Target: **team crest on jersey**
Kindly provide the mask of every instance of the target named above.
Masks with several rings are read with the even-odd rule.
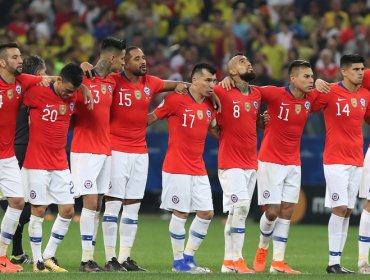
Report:
[[[301,104],[295,104],[295,110],[296,114],[300,114],[302,108]]]
[[[361,98],[360,101],[361,104],[364,108],[366,106],[366,102],[364,98]]]
[[[14,95],[13,90],[14,89],[9,89],[6,93],[6,94],[8,97],[8,99],[12,99]]]
[[[203,111],[201,110],[197,110],[197,115],[200,121],[201,120],[203,119]]]
[[[16,85],[16,92],[19,96],[20,93],[21,95],[22,89],[21,85]]]
[[[109,84],[108,86],[108,90],[111,94],[113,90],[112,85]]]
[[[31,190],[30,193],[30,197],[31,199],[35,199],[36,197],[36,192],[33,190]]]
[[[338,201],[339,199],[339,194],[337,193],[333,193],[332,198],[333,201]]]
[[[104,94],[106,94],[106,91],[107,89],[105,84],[101,84],[101,92]]]
[[[257,108],[258,110],[258,102],[256,101],[254,101],[253,104],[256,110]]]
[[[91,189],[93,185],[92,181],[90,180],[86,180],[84,183],[84,187],[87,189]]]
[[[306,110],[310,110],[310,101],[306,101],[304,105],[304,106]]]
[[[150,88],[146,86],[144,88],[144,92],[148,97],[150,94]]]
[[[65,115],[66,113],[66,105],[60,105],[59,107],[59,111],[61,115]]]
[[[72,101],[69,105],[70,111],[73,112],[74,112],[74,105],[75,105]]]
[[[211,110],[207,109],[206,114],[208,118],[211,118],[212,115]]]
[[[140,100],[142,95],[140,90],[135,90],[134,93],[136,99],[139,100]]]
[[[234,204],[235,203],[238,201],[238,196],[234,194],[232,194],[231,196],[231,200]]]
[[[246,111],[249,112],[251,108],[251,106],[249,102],[245,102],[245,105],[244,103],[245,106],[244,105]]]
[[[173,196],[172,199],[172,201],[174,204],[178,204],[179,202],[179,197],[175,196]]]
[[[357,106],[357,99],[355,98],[351,98],[351,103],[354,108],[358,107]]]

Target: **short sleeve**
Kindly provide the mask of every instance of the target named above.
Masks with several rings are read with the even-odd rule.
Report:
[[[179,104],[179,97],[182,97],[182,95],[174,93],[172,93],[165,97],[164,99],[158,106],[154,111],[155,115],[160,119],[168,118],[170,116],[174,114]]]
[[[147,81],[147,85],[151,88],[150,89],[153,93],[154,94],[158,93],[163,92],[164,86],[164,81],[161,79],[157,77],[148,75],[146,77]]]
[[[41,76],[37,76],[26,74],[22,74],[18,76],[17,75],[17,80],[19,80],[22,84],[23,88],[23,92],[28,90],[30,87],[34,86],[42,81],[43,77]]]
[[[31,88],[25,92],[23,100],[24,105],[28,107],[36,107],[37,105],[37,99],[40,97],[36,95],[38,95],[41,93],[38,89],[41,87],[33,87]]]
[[[267,103],[274,101],[279,96],[277,92],[281,90],[281,88],[274,86],[256,86],[254,87],[260,91],[262,100],[266,102]]]
[[[331,93],[320,93],[318,90],[314,89],[309,94],[311,102],[312,102],[311,109],[312,112],[316,112],[326,107],[330,99]]]

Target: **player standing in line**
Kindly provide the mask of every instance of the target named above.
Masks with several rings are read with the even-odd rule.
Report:
[[[47,82],[45,78],[25,74],[21,74],[22,70],[23,60],[18,45],[15,43],[0,44],[0,132],[0,190],[3,196],[7,197],[8,206],[1,224],[0,249],[0,272],[5,273],[10,273],[22,270],[21,266],[12,264],[6,256],[8,246],[12,240],[17,227],[22,210],[24,206],[24,193],[20,171],[14,150],[14,142],[16,126],[16,119],[20,104],[21,104],[24,92],[34,85],[42,81]]]
[[[83,71],[78,65],[68,64],[61,71],[60,76],[55,83],[51,83],[49,88],[36,86],[29,89],[24,99],[24,104],[30,108],[30,138],[22,171],[26,192],[26,196],[31,205],[31,216],[29,226],[29,233],[34,264],[33,271],[38,272],[48,272],[47,267],[55,272],[67,272],[64,268],[60,267],[55,257],[55,252],[68,230],[69,225],[74,212],[74,189],[65,151],[70,120],[75,108],[76,97],[75,93],[81,85],[83,77]],[[53,225],[50,238],[43,254],[41,253],[42,233],[42,224],[46,209],[52,203],[57,204],[59,213]]]
[[[257,158],[257,138],[256,125],[261,99],[261,95],[258,89],[249,85],[249,82],[255,78],[255,74],[249,60],[242,54],[237,54],[229,60],[228,65],[229,76],[234,82],[236,87],[233,87],[229,92],[218,84],[214,90],[222,105],[222,112],[217,115],[217,123],[220,129],[220,144],[218,156],[219,179],[223,190],[223,208],[224,212],[228,212],[228,216],[225,226],[224,234],[225,236],[225,254],[221,272],[254,273],[254,270],[248,268],[243,258],[242,253],[245,235],[245,222],[249,212],[250,205],[256,182]]]
[[[215,69],[207,64],[198,64],[192,69],[191,78],[192,83],[186,95],[172,94],[166,97],[154,112],[150,113],[148,119],[149,126],[159,119],[168,118],[169,137],[168,148],[162,170],[162,177],[163,187],[161,208],[172,211],[172,215],[169,227],[171,241],[174,258],[173,271],[182,272],[194,272],[203,273],[210,272],[209,269],[199,267],[194,260],[194,255],[205,238],[211,220],[214,214],[213,207],[211,189],[203,158],[204,145],[208,130],[215,126],[215,113],[211,103],[207,98],[212,94],[216,82]],[[196,212],[196,215],[190,227],[188,241],[185,248],[185,224],[190,212]]]
[[[71,171],[75,188],[75,197],[82,196],[83,202],[83,208],[81,212],[80,225],[82,248],[82,258],[80,271],[91,272],[102,271],[93,259],[96,236],[99,223],[99,217],[103,195],[108,192],[110,180],[111,151],[110,130],[109,124],[110,116],[110,109],[112,102],[112,96],[115,85],[115,81],[108,75],[113,72],[115,73],[123,71],[125,50],[126,46],[125,42],[112,37],[108,37],[102,41],[100,53],[100,57],[93,71],[95,75],[93,79],[84,79],[83,84],[88,87],[94,97],[94,110],[87,110],[82,94],[77,94],[76,111],[73,118],[74,124],[74,132],[71,147]],[[113,258],[106,263],[105,269],[111,271],[120,271],[125,270],[118,262],[116,258]]]
[[[102,224],[106,257],[107,264],[116,258],[116,245],[118,221],[118,216],[122,206],[122,217],[119,228],[120,238],[120,246],[118,260],[127,271],[145,271],[131,257],[131,251],[136,235],[138,224],[138,215],[146,184],[148,169],[148,153],[145,139],[149,105],[152,97],[156,93],[172,91],[182,82],[166,81],[147,74],[147,68],[145,55],[140,48],[133,46],[126,49],[124,71],[120,73],[111,75],[115,78],[116,86],[113,95],[110,124],[112,149],[111,172],[111,185],[108,192],[105,196],[105,209]]]
[[[364,119],[368,121],[370,116],[370,95],[368,90],[361,86],[364,74],[364,58],[358,55],[344,55],[341,59],[340,64],[343,80],[339,83],[330,85],[331,92],[326,96],[320,96],[313,106],[314,110],[323,108],[326,127],[326,140],[323,159],[326,184],[326,189],[325,206],[332,208],[332,213],[329,220],[328,228],[329,250],[329,262],[326,269],[327,273],[334,273],[341,274],[354,272],[341,266],[340,261],[347,236],[350,215],[355,203],[361,180],[363,169],[363,146],[362,123]]]

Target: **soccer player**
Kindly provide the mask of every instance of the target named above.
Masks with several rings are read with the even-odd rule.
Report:
[[[341,266],[340,261],[347,236],[350,215],[356,201],[356,197],[358,192],[363,170],[363,146],[362,123],[364,117],[367,121],[370,114],[370,107],[369,103],[370,99],[369,91],[361,86],[364,73],[364,58],[358,55],[344,55],[341,59],[340,64],[343,80],[336,84],[330,85],[331,91],[327,96],[321,96],[316,102],[314,106],[315,110],[323,108],[326,127],[326,140],[323,159],[324,167],[324,173],[326,181],[326,189],[325,206],[332,208],[332,213],[329,220],[328,228],[329,250],[329,262],[326,269],[327,273],[336,273],[341,274],[354,272]]]
[[[256,125],[261,99],[261,95],[258,89],[249,85],[249,82],[256,77],[251,64],[247,58],[241,54],[237,54],[229,60],[228,65],[229,76],[234,82],[236,86],[229,91],[217,85],[214,90],[216,94],[220,99],[222,107],[222,112],[217,115],[217,123],[220,129],[219,151],[218,156],[219,179],[223,190],[223,210],[228,213],[227,219],[224,232],[225,240],[225,254],[221,272],[254,273],[252,269],[248,268],[243,258],[242,254],[245,232],[245,222],[250,209],[250,205],[256,182],[257,158],[257,140]]]
[[[162,177],[163,187],[161,208],[172,211],[172,215],[169,228],[174,260],[172,270],[178,272],[196,272],[201,273],[210,272],[209,269],[199,267],[194,260],[194,255],[205,238],[211,220],[214,215],[211,190],[209,181],[202,156],[206,137],[209,128],[215,126],[215,112],[210,101],[207,99],[212,93],[216,82],[215,69],[207,64],[198,64],[192,69],[191,78],[192,83],[186,95],[172,94],[166,97],[162,103],[148,116],[148,126],[160,119],[168,118],[169,136],[168,148],[162,170]],[[189,230],[189,237],[185,248],[185,224],[190,212],[197,212]]]
[[[94,68],[95,76],[93,79],[84,79],[83,84],[87,86],[91,91],[94,97],[94,110],[88,110],[85,105],[82,95],[78,93],[76,104],[76,112],[74,116],[74,132],[71,147],[71,171],[75,187],[75,197],[82,196],[83,206],[81,213],[80,226],[82,249],[82,258],[80,271],[93,272],[102,271],[93,259],[96,237],[99,221],[99,216],[103,195],[108,191],[110,179],[111,149],[110,132],[109,122],[113,91],[115,87],[115,81],[107,74],[121,72],[123,68],[125,49],[126,45],[124,41],[111,37],[109,37],[103,40],[101,47],[99,60]],[[121,271],[125,270],[118,262],[115,257],[106,264],[105,268],[110,271],[115,270]]]
[[[118,216],[122,207],[122,216],[119,227],[120,239],[120,246],[118,260],[128,271],[145,271],[131,257],[131,251],[135,238],[138,226],[138,214],[146,183],[148,170],[148,153],[145,139],[149,105],[153,95],[162,92],[173,91],[180,82],[166,81],[147,74],[146,57],[140,48],[133,46],[126,49],[124,71],[117,74],[112,74],[116,82],[116,87],[113,93],[110,124],[110,132],[112,148],[111,171],[111,185],[108,192],[105,196],[105,209],[102,224],[106,257],[107,263],[116,258],[116,247]]]
[[[12,264],[6,256],[8,246],[12,240],[16,230],[24,204],[24,193],[20,171],[14,150],[14,142],[16,126],[16,118],[19,107],[22,101],[24,92],[34,85],[42,81],[46,82],[46,78],[29,75],[25,74],[21,74],[23,65],[23,60],[18,45],[15,43],[0,44],[0,132],[0,189],[3,196],[7,198],[8,206],[1,224],[0,249],[0,273],[10,273],[22,270],[21,266]]]
[[[359,239],[358,243],[359,249],[359,256],[358,261],[359,273],[364,274],[370,274],[370,267],[368,262],[368,258],[370,245],[370,188],[369,184],[370,180],[370,150],[368,149],[365,157],[364,164],[362,179],[360,187],[359,197],[366,198],[365,204],[361,216],[359,228]],[[362,82],[362,86],[370,91],[370,69],[364,71],[364,76]],[[366,121],[369,122],[369,120]]]
[[[290,77],[290,84],[286,87],[259,87],[263,99],[267,104],[267,110],[271,118],[265,127],[264,136],[261,146],[258,161],[257,183],[258,189],[258,203],[266,207],[260,221],[260,240],[254,262],[254,270],[258,272],[264,271],[268,252],[269,241],[272,234],[273,244],[273,258],[270,269],[271,273],[282,272],[292,274],[299,274],[300,272],[291,268],[284,260],[291,216],[299,197],[301,179],[300,142],[306,120],[311,109],[312,102],[317,98],[319,92],[311,92],[313,85],[313,73],[310,65],[307,61],[297,60],[291,63],[288,70]]]
[[[29,226],[29,233],[34,264],[33,268],[34,272],[48,272],[47,268],[57,272],[67,272],[64,268],[60,267],[55,257],[55,253],[68,230],[69,225],[74,212],[74,187],[69,169],[65,150],[70,119],[75,109],[76,97],[75,92],[80,88],[83,78],[83,70],[78,66],[71,63],[62,68],[59,78],[47,88],[38,86],[33,87],[28,90],[23,102],[30,108],[30,137],[22,172],[25,185],[26,197],[31,204],[31,216]],[[42,233],[42,224],[47,206],[53,203],[57,204],[59,213],[52,228],[50,238],[43,254],[41,253]]]

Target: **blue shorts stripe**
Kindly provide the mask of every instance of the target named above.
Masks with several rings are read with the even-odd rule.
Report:
[[[370,237],[366,236],[359,236],[359,239],[357,239],[361,242],[368,242],[366,243],[370,242]]]
[[[57,234],[57,233],[52,232],[51,236],[59,240],[63,240],[64,236],[62,235]]]
[[[81,240],[86,241],[92,241],[93,237],[92,235],[81,235]]]
[[[230,229],[230,233],[239,233],[240,234],[245,233],[245,228],[237,228],[231,227]]]
[[[190,234],[200,239],[204,239],[205,237],[206,236],[192,230],[191,232],[190,230]]]
[[[42,242],[42,237],[30,237],[30,242],[38,243]]]
[[[273,236],[273,241],[284,242],[286,243],[288,239],[288,238],[281,237],[277,236]]]
[[[170,233],[171,238],[173,238],[179,240],[185,239],[185,234],[183,235],[178,235],[171,232]]]
[[[123,218],[122,221],[123,224],[138,224],[138,220],[135,220],[127,218]]]
[[[118,217],[112,216],[103,216],[103,217],[102,221],[105,222],[112,222],[117,223],[118,221]]]
[[[1,236],[7,239],[13,240],[11,239],[13,239],[13,235],[9,233],[5,232],[1,232]]]

